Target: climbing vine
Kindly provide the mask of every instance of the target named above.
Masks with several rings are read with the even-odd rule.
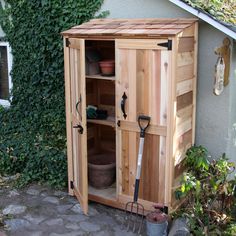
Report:
[[[67,182],[65,122],[64,95],[63,44],[60,32],[95,17],[104,0],[70,0],[66,1],[58,0],[22,0],[18,1],[12,0],[5,0],[6,5],[4,9],[1,6],[0,19],[0,24],[6,34],[6,39],[10,44],[12,49],[13,59],[12,79],[13,83],[11,107],[7,109],[0,108],[0,175],[20,173],[19,185],[24,185],[33,181],[44,182],[57,187],[61,187],[65,186]],[[102,12],[98,17],[104,17],[108,12]]]

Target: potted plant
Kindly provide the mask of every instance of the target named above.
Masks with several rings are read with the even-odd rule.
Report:
[[[146,219],[146,230],[147,236],[166,236],[167,234],[168,219],[168,215],[164,213],[161,209],[163,209],[164,208],[159,206],[161,205],[154,205],[155,210],[147,214]]]

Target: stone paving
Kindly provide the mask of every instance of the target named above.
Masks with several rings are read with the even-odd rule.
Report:
[[[84,215],[77,200],[73,197],[69,196],[66,192],[53,190],[49,188],[37,185],[32,185],[24,189],[18,190],[10,188],[4,188],[0,190],[0,214],[3,219],[4,227],[0,225],[0,236],[4,235],[15,236],[75,236],[79,235],[114,236],[130,236],[137,235],[123,229],[122,225],[125,215],[123,211],[116,209],[93,203],[89,203],[89,216]]]

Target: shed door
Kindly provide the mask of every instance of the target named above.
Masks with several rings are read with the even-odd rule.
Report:
[[[86,106],[85,83],[85,58],[84,39],[69,39],[68,46],[69,44],[69,63],[70,85],[71,96],[70,101],[71,124],[72,152],[73,180],[73,191],[75,195],[78,199],[85,214],[87,214],[88,208],[88,188],[87,165],[87,140],[86,117]]]
[[[168,39],[157,40],[121,39],[116,41],[116,74],[117,78],[116,93],[116,105],[117,109],[116,113],[119,126],[117,134],[118,179],[118,193],[120,201],[125,202],[131,200],[134,192],[134,187],[136,172],[136,167],[139,145],[139,129],[137,119],[139,115],[151,116],[151,122],[145,138],[142,166],[142,172],[140,181],[139,198],[145,206],[145,208],[149,208],[151,202],[156,202],[165,203],[165,182],[166,150],[166,136],[167,130],[166,126],[167,116],[169,70],[170,66],[170,51],[165,47],[157,45],[168,42]],[[123,102],[123,112],[121,105]]]

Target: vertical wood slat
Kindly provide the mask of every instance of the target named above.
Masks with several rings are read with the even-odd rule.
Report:
[[[168,107],[167,114],[168,112],[167,121],[167,131],[166,150],[166,154],[167,156],[166,161],[165,182],[165,204],[171,206],[172,196],[171,187],[172,189],[173,178],[174,164],[173,166],[174,151],[176,147],[176,142],[175,144],[176,136],[175,131],[176,107],[176,77],[175,77],[177,70],[177,39],[173,37],[172,42],[172,50],[170,54],[169,55],[169,63],[170,73],[168,77],[167,88],[169,94],[168,95]]]
[[[137,150],[136,145],[137,133],[135,132],[129,132],[129,154],[128,158],[129,158],[128,174],[127,178],[129,178],[129,195],[133,195],[134,191],[134,186],[136,175],[136,164],[138,152],[138,148]]]
[[[158,194],[160,190],[159,181],[160,176],[158,170],[157,172],[158,165],[159,141],[159,137],[155,135],[146,135],[145,137],[144,152],[143,154],[142,171],[140,183],[141,188],[140,189],[140,199],[147,200],[151,202],[159,202],[159,198]],[[137,141],[137,145],[138,147],[138,143]]]
[[[122,185],[123,190],[122,188],[123,193],[129,195],[129,184],[130,186],[129,177],[129,132],[124,132],[122,135],[122,158],[123,156],[122,175],[123,178]]]
[[[122,185],[123,181],[123,177],[122,166],[123,168],[122,161],[122,132],[117,127],[116,132],[116,180],[117,182],[116,195],[119,196],[122,194],[123,190],[123,186]],[[119,105],[120,107],[120,86],[121,82],[120,67],[121,66],[120,59],[120,53],[117,45],[117,41],[115,41],[115,62],[116,60],[115,67],[116,78],[115,85],[115,112],[116,118],[115,116],[116,121],[116,125],[117,124],[121,117],[120,110]]]
[[[80,66],[81,86],[82,99],[81,104],[81,110],[82,120],[81,122],[84,129],[83,135],[81,135],[81,147],[84,147],[80,149],[81,155],[81,164],[82,172],[81,170],[82,176],[81,178],[82,182],[82,189],[81,187],[82,194],[83,204],[81,205],[85,214],[87,214],[88,210],[88,185],[87,158],[87,131],[86,127],[87,123],[86,118],[86,96],[85,91],[86,87],[85,76],[85,44],[84,40],[80,40],[80,43],[81,49],[79,52],[79,57],[81,60],[79,67]]]
[[[141,114],[150,115],[150,113],[148,109],[149,107],[148,105],[149,101],[148,97],[149,91],[150,73],[149,69],[150,67],[148,65],[150,61],[149,56],[149,50],[137,50],[136,65],[137,63],[136,69],[137,67],[137,79],[136,77],[137,83],[137,94],[138,94],[136,103],[137,105],[137,116]]]
[[[71,97],[70,78],[70,57],[69,48],[66,47],[66,38],[64,38],[64,70],[65,84],[66,108],[66,122],[67,142],[67,156],[68,176],[68,190],[70,195],[74,195],[73,191],[70,187],[70,181],[73,181],[74,177],[73,168],[72,146],[72,139],[71,120]]]
[[[149,111],[152,111],[152,115],[151,120],[152,118],[152,123],[157,124],[161,124],[160,118],[161,114],[161,67],[161,51],[159,50],[153,50],[151,53],[151,61],[150,65],[151,69],[151,80],[149,84]]]
[[[192,124],[193,129],[192,136],[192,144],[196,143],[195,142],[195,135],[196,117],[196,102],[197,84],[197,67],[198,49],[198,23],[197,21],[194,25],[194,43],[195,41],[194,50],[194,77],[195,77],[193,85],[193,107]]]

